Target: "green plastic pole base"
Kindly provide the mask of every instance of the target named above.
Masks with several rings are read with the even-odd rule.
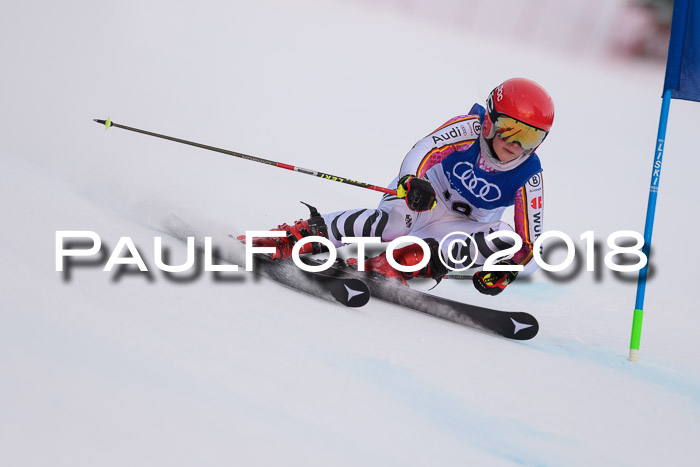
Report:
[[[629,360],[633,362],[638,362],[638,357],[641,338],[641,333],[643,317],[643,310],[639,309],[635,309],[634,312],[632,332],[630,345],[630,349]]]

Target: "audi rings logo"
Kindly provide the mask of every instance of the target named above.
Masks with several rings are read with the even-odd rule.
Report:
[[[474,173],[474,166],[468,162],[458,162],[453,169],[453,173],[462,183],[469,192],[477,198],[481,199],[485,202],[492,202],[501,198],[501,192],[498,186],[489,182],[482,178],[477,177]],[[459,166],[465,166],[462,168]]]

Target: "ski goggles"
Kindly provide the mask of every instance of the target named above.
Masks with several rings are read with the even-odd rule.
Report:
[[[531,150],[540,145],[546,136],[547,132],[538,128],[531,126],[506,115],[499,115],[494,122],[495,133],[502,139],[509,143],[517,142],[525,150]]]

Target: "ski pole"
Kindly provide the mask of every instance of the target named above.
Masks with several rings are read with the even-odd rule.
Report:
[[[280,162],[273,161],[233,151],[218,148],[177,138],[151,132],[119,124],[112,122],[109,117],[107,120],[94,119],[95,122],[105,125],[107,130],[111,127],[115,127],[184,144],[185,144],[212,151],[221,153],[240,158],[281,168],[314,176],[324,179],[334,181],[389,194],[396,195],[396,190],[394,190],[370,184],[328,174],[295,166]]]

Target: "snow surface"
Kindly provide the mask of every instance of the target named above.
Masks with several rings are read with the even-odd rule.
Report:
[[[698,215],[695,180],[699,167],[695,140],[700,104],[672,102],[653,244],[654,277],[648,285],[640,363],[626,360],[636,284],[619,279],[598,263],[596,273],[568,270],[551,277],[539,272],[496,298],[479,296],[466,282],[444,281],[433,293],[499,308],[534,312],[541,324],[540,336],[529,342],[510,342],[376,301],[357,311],[327,304],[241,272],[219,282],[209,273],[179,284],[154,268],[153,238],[161,234],[175,264],[185,258],[185,245],[164,233],[175,222],[185,222],[231,249],[227,234],[270,227],[305,216],[304,200],[324,211],[376,205],[377,194],[112,128],[108,133],[90,120],[110,116],[117,122],[377,184],[391,181],[404,154],[417,139],[485,97],[494,84],[512,76],[527,76],[543,84],[556,99],[555,128],[539,152],[546,170],[546,229],[567,232],[580,248],[576,257],[585,262],[583,232],[593,230],[604,254],[606,236],[620,229],[642,231],[660,106],[663,68],[564,55],[520,41],[486,37],[362,2],[304,0],[297,2],[87,2],[12,2],[3,6],[0,27],[2,109],[0,113],[1,200],[0,391],[0,464],[29,466],[174,465],[692,465],[700,454],[700,359],[696,344],[700,321],[695,295]],[[109,254],[121,236],[131,236],[152,270],[151,275],[105,273],[97,265],[72,269],[70,280],[54,269],[56,230],[97,231]]]

